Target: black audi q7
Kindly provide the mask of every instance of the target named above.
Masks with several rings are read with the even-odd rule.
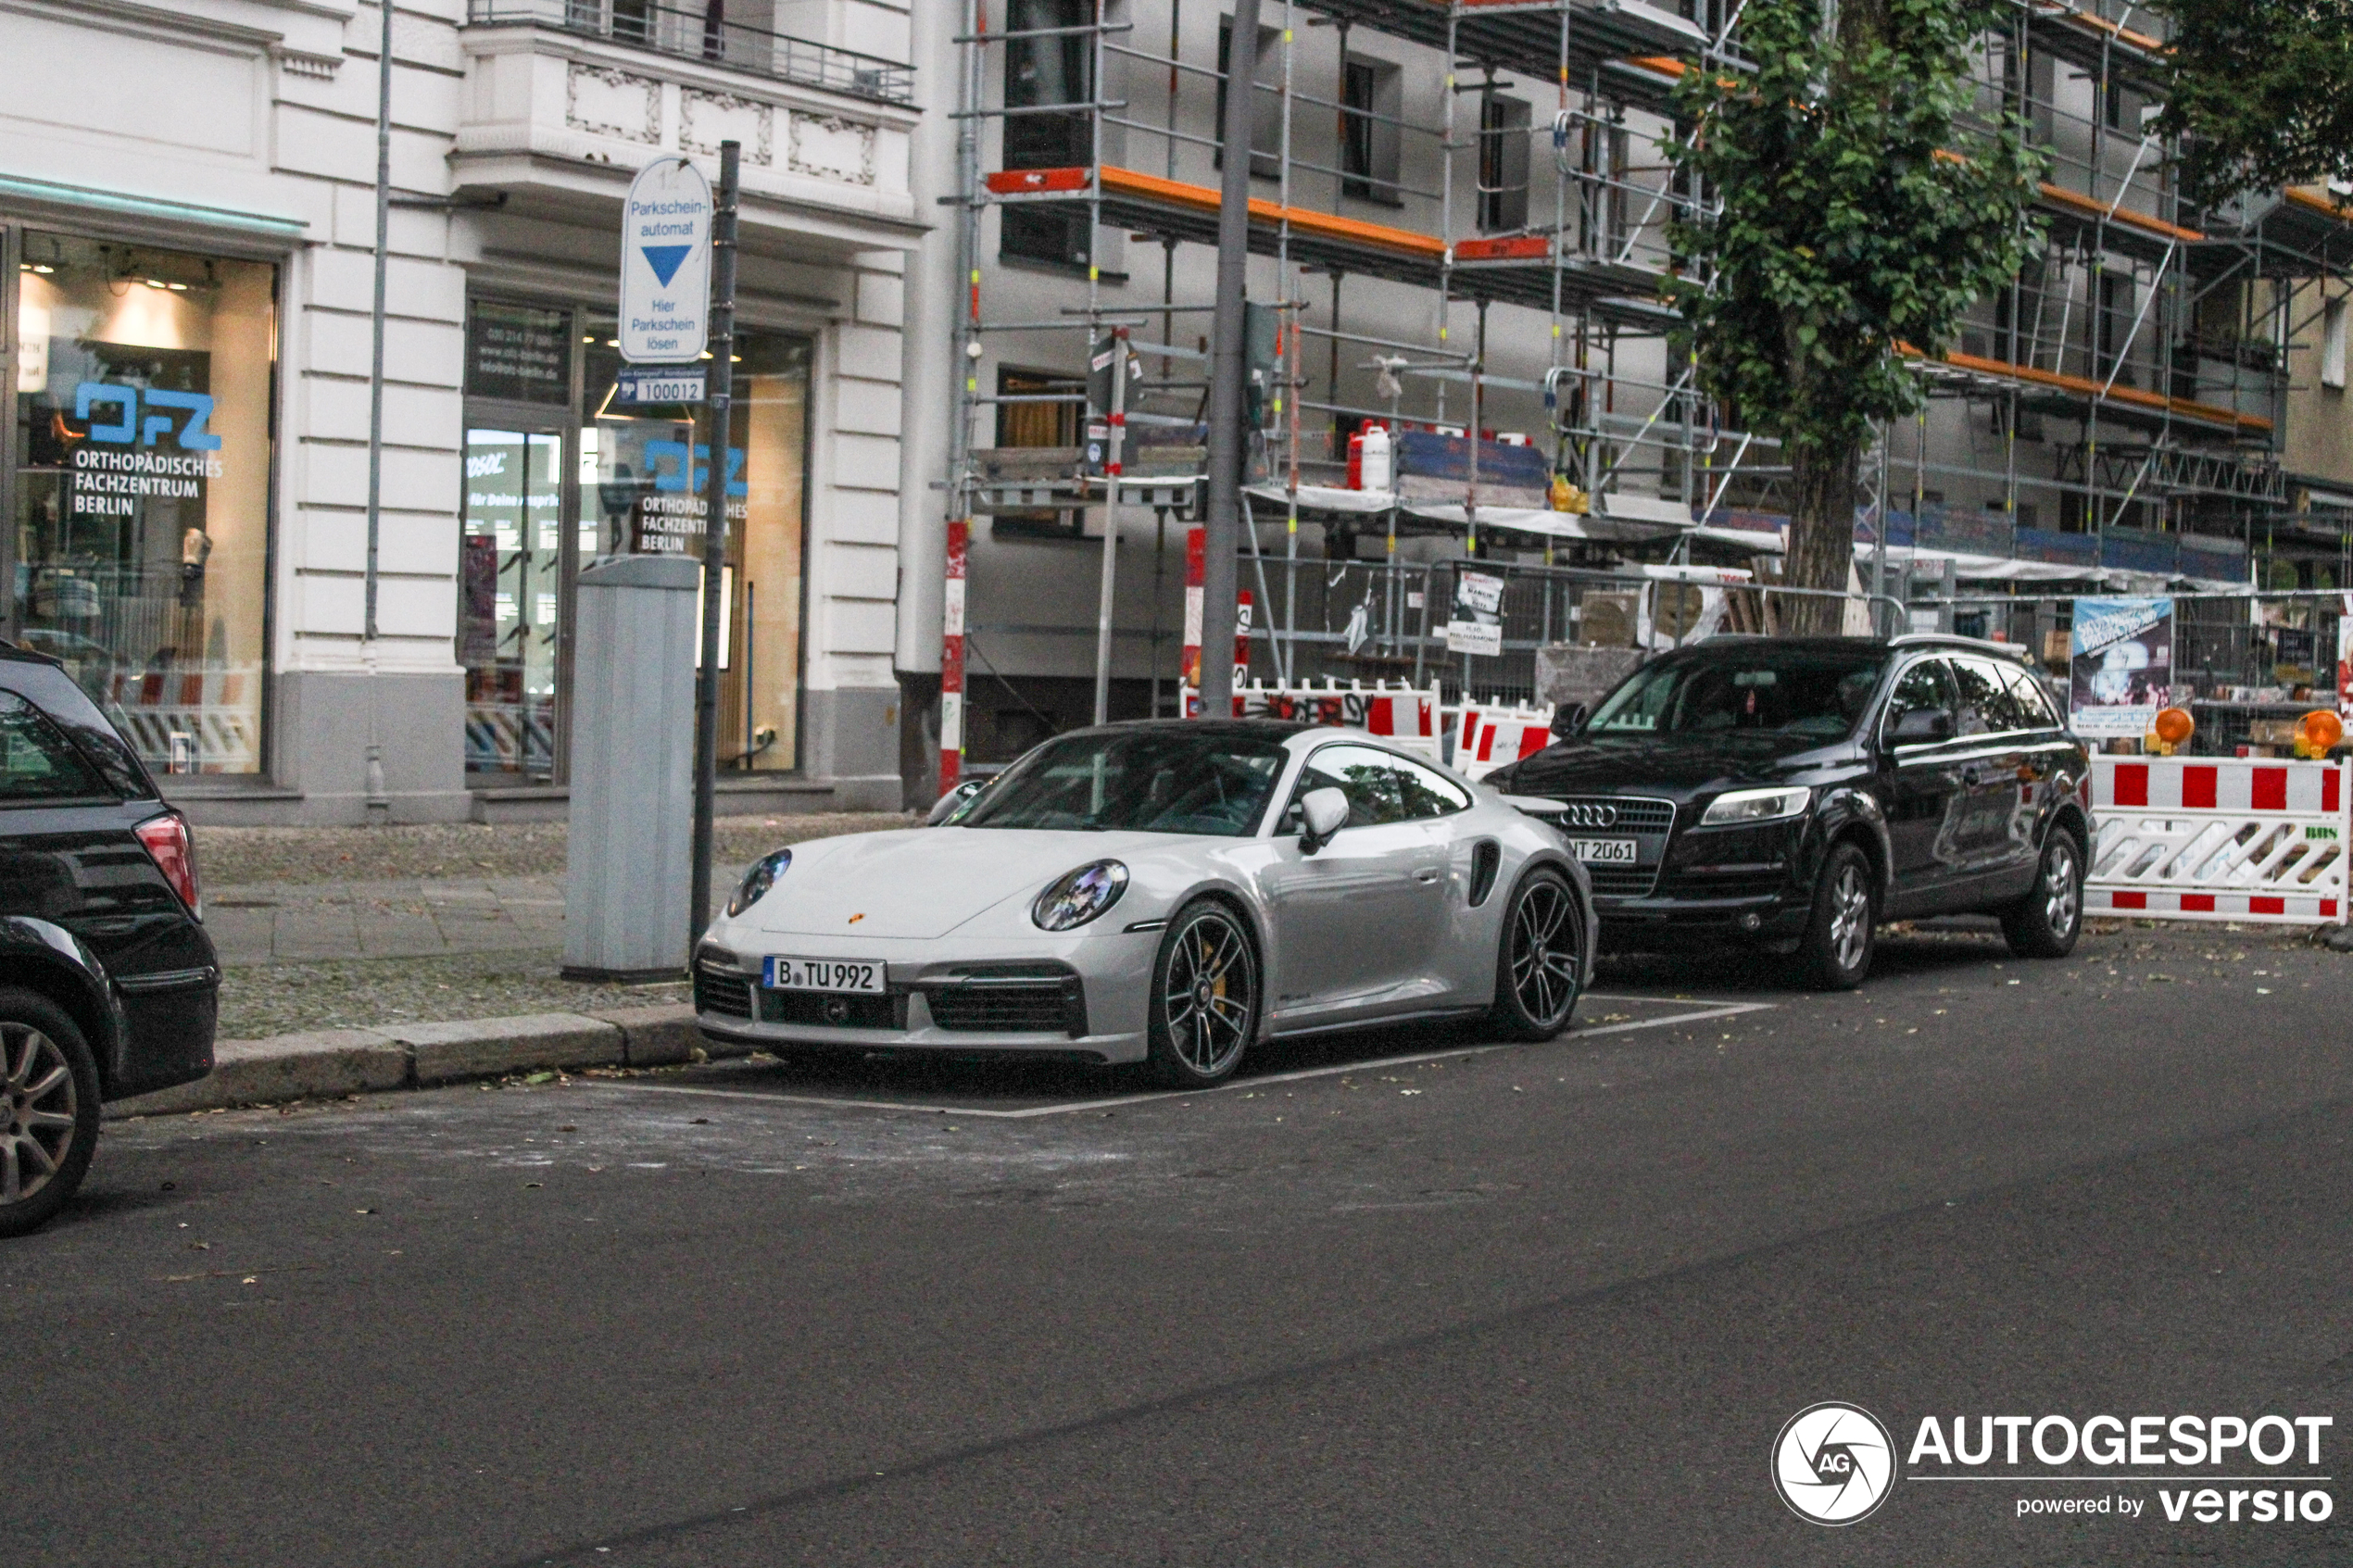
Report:
[[[1487,781],[1561,829],[1591,872],[1604,948],[1662,951],[1730,941],[1797,954],[1814,985],[1850,989],[1868,974],[1879,921],[1982,910],[1999,916],[2011,948],[2026,956],[2064,957],[2078,936],[2090,843],[2089,755],[2018,649],[1969,638],[1910,635],[1894,639],[1718,637],[1644,664],[1552,745],[1490,776]]]

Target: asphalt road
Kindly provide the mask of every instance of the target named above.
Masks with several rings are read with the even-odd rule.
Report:
[[[2094,935],[2070,963],[2021,964],[1978,935],[1893,941],[1862,994],[1823,998],[1780,989],[1770,969],[1716,961],[1617,965],[1563,1040],[1533,1048],[1402,1031],[1282,1054],[1222,1093],[1151,1098],[1119,1077],[891,1066],[815,1072],[728,1064],[648,1078],[437,1091],[292,1113],[244,1112],[111,1125],[82,1201],[49,1231],[0,1250],[0,1440],[11,1556],[45,1564],[1802,1564],[2343,1563],[2353,1561],[2353,1499],[2333,1460],[2353,1437],[2353,958],[2221,931]],[[2332,1414],[2324,1524],[2167,1524],[2149,1483],[1896,1485],[1877,1513],[1843,1530],[1801,1522],[1774,1495],[1768,1454],[1791,1414],[1832,1398],[1868,1407],[1906,1443],[1922,1417],[2000,1412]],[[2017,1517],[2023,1496],[2139,1497],[2145,1514]]]

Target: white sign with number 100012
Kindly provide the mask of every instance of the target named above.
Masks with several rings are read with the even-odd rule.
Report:
[[[621,356],[630,364],[692,365],[707,348],[710,313],[713,202],[708,180],[688,159],[670,155],[646,166],[635,178],[624,204],[622,226],[618,334]]]

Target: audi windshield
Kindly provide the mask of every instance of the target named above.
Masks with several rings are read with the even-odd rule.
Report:
[[[1751,731],[1829,741],[1847,736],[1862,716],[1887,664],[1888,649],[1880,644],[1776,643],[1760,640],[1712,646],[1666,657],[1642,669],[1607,697],[1584,728],[1588,736],[1692,735]]]

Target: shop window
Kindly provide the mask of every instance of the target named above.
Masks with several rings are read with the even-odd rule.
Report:
[[[476,398],[563,407],[571,403],[571,313],[559,309],[477,300],[469,303],[465,392]]]
[[[722,768],[774,772],[797,767],[801,662],[808,423],[812,347],[802,336],[749,329],[736,338],[731,428],[719,455],[727,470],[719,740]],[[611,316],[587,318],[581,328],[586,353],[580,455],[579,558],[584,566],[599,555],[634,553],[703,555],[711,435],[708,406],[628,407],[618,404],[614,385],[620,363]]]
[[[269,264],[28,232],[20,270],[15,440],[16,620],[24,644],[55,656],[113,717],[154,771],[251,773],[261,769],[266,566],[273,437],[276,269]]]

